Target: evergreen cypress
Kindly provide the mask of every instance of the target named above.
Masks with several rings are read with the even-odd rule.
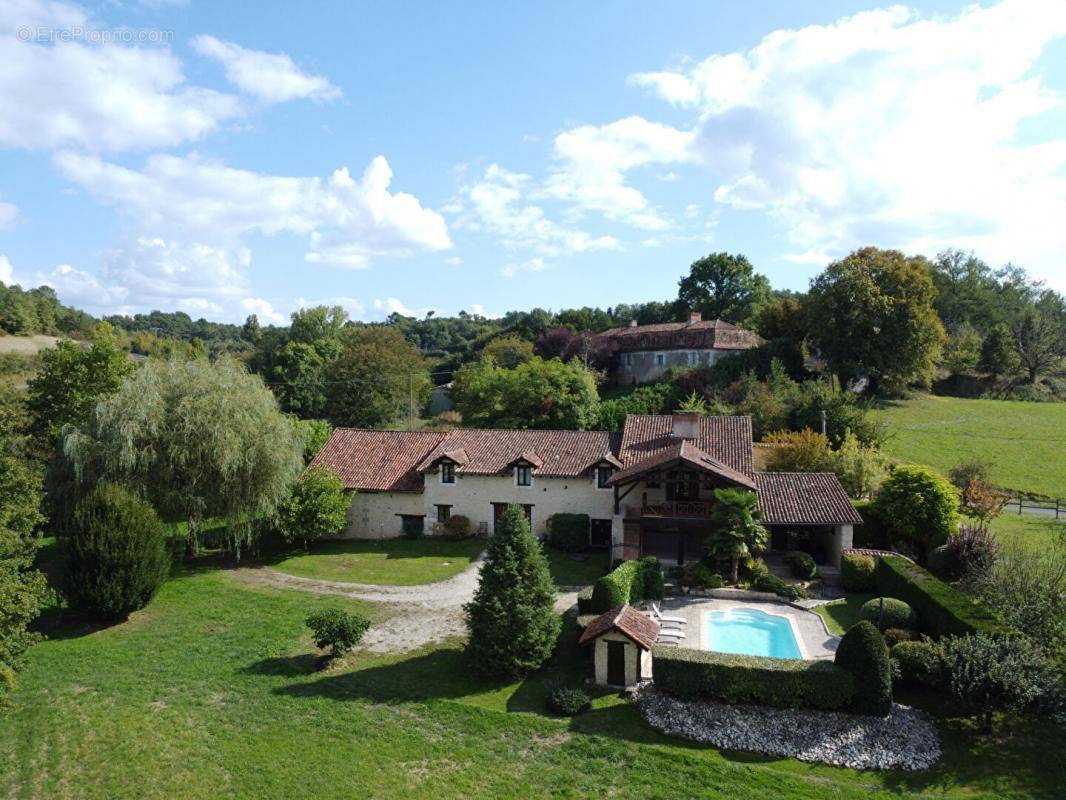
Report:
[[[488,543],[486,558],[481,569],[479,585],[473,599],[465,608],[469,633],[467,655],[472,668],[487,676],[521,677],[538,668],[552,655],[561,626],[561,618],[554,610],[556,593],[542,549],[533,536],[523,510],[518,505],[510,505]]]

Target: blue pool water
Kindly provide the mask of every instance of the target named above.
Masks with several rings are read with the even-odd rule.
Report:
[[[785,617],[766,613],[755,609],[729,609],[708,614],[707,649],[726,653],[798,659],[802,656],[790,623]]]

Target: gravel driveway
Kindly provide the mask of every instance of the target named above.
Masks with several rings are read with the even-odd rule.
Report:
[[[481,553],[466,570],[447,580],[429,584],[410,586],[377,585],[321,580],[289,575],[267,567],[237,569],[238,578],[257,584],[327,595],[332,595],[384,604],[391,615],[386,620],[371,627],[362,642],[362,646],[375,653],[404,652],[467,634],[462,606],[471,599],[476,589],[484,553]]]

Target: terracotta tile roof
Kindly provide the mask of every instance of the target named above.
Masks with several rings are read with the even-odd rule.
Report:
[[[850,501],[835,475],[831,473],[806,473],[758,472],[754,474],[763,521],[768,524],[862,524],[863,520]]]
[[[460,474],[502,474],[518,460],[525,459],[534,465],[534,474],[539,476],[576,477],[583,475],[604,459],[609,459],[618,448],[621,435],[594,431],[475,429],[457,429],[447,433],[441,443],[424,457],[418,467],[419,471],[426,471],[446,452],[462,448],[470,459],[455,469]]]
[[[742,416],[700,417],[698,433],[692,444],[712,459],[741,474],[750,476],[753,472],[752,459],[752,430],[750,417]],[[627,469],[638,462],[654,457],[675,446],[679,440],[672,435],[673,423],[671,415],[629,415],[626,420],[621,441],[620,458]]]
[[[328,467],[342,478],[345,488],[372,491],[421,491],[423,487],[422,476],[414,468],[441,443],[446,434],[442,432],[408,432],[337,428],[312,461],[310,465]]]
[[[756,486],[751,477],[734,469],[711,457],[689,440],[674,439],[671,445],[650,457],[633,463],[628,467],[616,473],[607,481],[611,485],[618,484],[654,469],[660,468],[674,463],[683,464],[698,470],[711,473],[723,478],[732,483],[754,490]]]
[[[621,352],[675,349],[700,349],[709,348],[742,350],[757,346],[760,338],[754,333],[721,320],[709,320],[692,323],[683,322],[612,328],[597,335],[597,340]]]
[[[594,640],[610,630],[617,630],[626,636],[643,649],[650,650],[657,640],[660,630],[660,624],[651,619],[646,615],[628,605],[624,605],[611,610],[594,619],[584,630],[579,640],[580,645]]]

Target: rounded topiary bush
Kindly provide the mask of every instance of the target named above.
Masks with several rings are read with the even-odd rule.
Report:
[[[817,566],[814,559],[810,554],[800,551],[788,551],[784,557],[784,562],[789,566],[791,574],[795,577],[807,580],[814,578],[817,574]]]
[[[864,593],[874,591],[876,587],[875,576],[876,563],[874,558],[866,554],[854,553],[847,553],[842,557],[841,570],[841,583],[844,589],[848,592]]]
[[[882,631],[890,628],[903,629],[910,629],[917,628],[917,614],[909,604],[896,598],[885,597],[872,599],[863,604],[860,610],[861,618],[872,623]]]
[[[164,524],[148,502],[113,483],[101,483],[79,502],[75,510],[71,535],[66,539],[64,589],[72,606],[104,620],[121,620],[147,603],[168,574],[171,560],[167,548]]]
[[[552,713],[559,716],[575,716],[589,709],[591,702],[589,695],[579,688],[557,687],[551,690],[547,696],[545,701],[547,709]]]
[[[910,688],[938,688],[942,683],[942,663],[939,646],[930,641],[902,641],[892,648],[891,657],[897,664],[899,676],[898,681],[899,685]]]
[[[469,538],[473,532],[473,525],[470,519],[463,515],[456,514],[449,516],[447,520],[443,523],[446,534],[449,538],[458,539],[462,539]]]
[[[641,559],[640,563],[643,576],[643,594],[645,599],[658,601],[663,599],[665,592],[665,579],[660,561],[655,556],[649,556]]]
[[[756,579],[751,586],[755,591],[772,593],[777,594],[783,594],[786,590],[786,585],[782,579],[774,575],[766,575]]]
[[[852,707],[856,713],[884,717],[891,711],[892,701],[891,666],[888,649],[882,636],[872,624],[866,621],[860,621],[851,627],[841,639],[835,657],[835,663],[850,672],[855,682],[855,696]]]
[[[334,608],[312,612],[306,619],[306,623],[313,633],[316,646],[320,648],[331,647],[333,656],[338,656],[351,649],[359,642],[370,626],[370,621],[362,615]]]
[[[954,549],[947,544],[932,549],[928,555],[927,564],[929,571],[942,580],[951,581],[961,576],[964,570],[962,563]]]

